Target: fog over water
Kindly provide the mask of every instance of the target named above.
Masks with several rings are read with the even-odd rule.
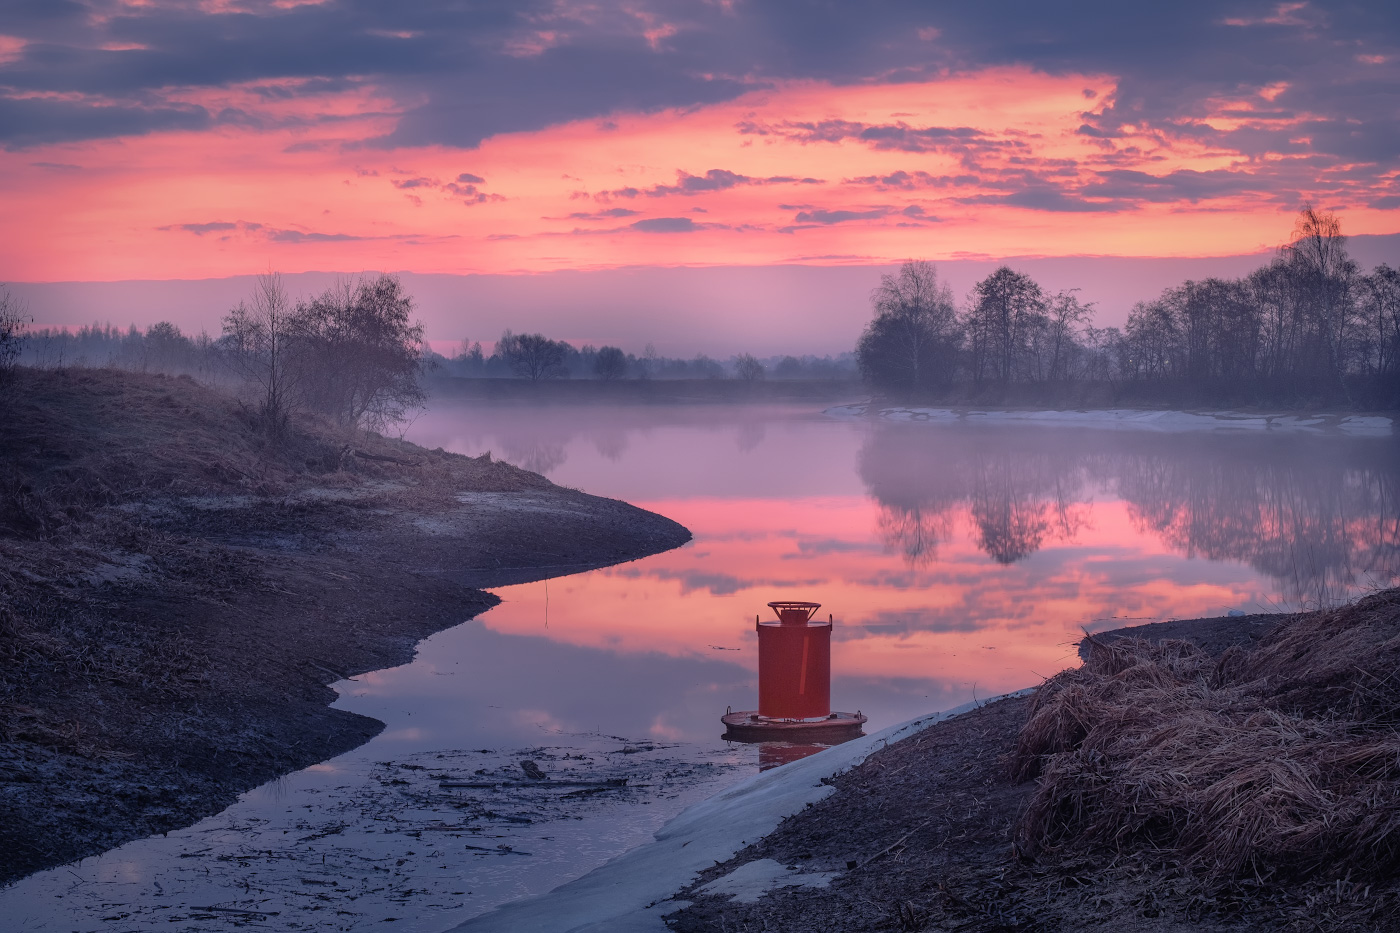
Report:
[[[548,890],[644,839],[679,808],[757,769],[758,751],[720,741],[724,709],[754,709],[757,693],[754,618],[771,599],[813,599],[834,615],[833,707],[868,714],[871,732],[931,711],[1028,686],[1072,663],[1081,633],[1143,622],[1316,606],[1391,583],[1400,577],[1400,460],[1395,439],[1265,431],[1156,433],[1039,426],[869,422],[826,418],[813,406],[487,404],[436,399],[406,435],[421,445],[509,460],[565,485],[629,501],[680,521],[695,533],[691,544],[651,558],[544,582],[500,588],[501,606],[423,641],[413,663],[340,682],[338,706],[385,721],[386,731],[362,748],[250,793],[232,808],[193,827],[35,876],[0,894],[0,915],[25,918],[35,930],[105,929],[101,917],[124,915],[124,928],[174,930],[230,927],[191,910],[192,904],[277,912],[278,928],[353,929],[396,916],[396,929],[442,929],[517,896]],[[553,801],[493,796],[474,809],[437,788],[438,775],[515,774],[523,756],[555,775],[626,776],[647,787],[569,808]],[[505,844],[527,856],[486,850]]]

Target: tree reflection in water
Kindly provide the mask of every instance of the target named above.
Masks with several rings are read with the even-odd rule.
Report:
[[[916,504],[908,507],[882,506],[878,518],[879,530],[887,548],[891,551],[901,554],[908,565],[916,568],[928,566],[936,560],[938,543],[950,539],[954,525],[952,508],[926,507]]]
[[[564,464],[568,455],[565,443],[533,436],[507,436],[504,443],[503,458],[509,462],[529,471],[546,474]]]
[[[860,452],[858,472],[880,507],[879,530],[888,548],[914,567],[929,566],[964,515],[976,546],[999,564],[1020,562],[1053,541],[1071,541],[1091,523],[1094,495],[1123,500],[1135,525],[1185,556],[1244,562],[1275,580],[1288,603],[1323,606],[1360,587],[1389,585],[1400,577],[1400,463],[1394,440],[1287,435],[1157,434],[961,426],[881,425],[869,434]]]

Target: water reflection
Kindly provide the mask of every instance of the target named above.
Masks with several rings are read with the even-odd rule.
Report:
[[[838,707],[867,713],[871,730],[1025,686],[1076,662],[1075,645],[1085,629],[1313,603],[1392,581],[1400,570],[1400,460],[1393,439],[1141,434],[999,426],[863,424],[826,419],[811,410],[718,406],[523,406],[439,404],[408,433],[417,443],[474,455],[489,451],[571,486],[633,502],[680,521],[695,533],[691,545],[629,564],[498,591],[504,601],[479,618],[425,640],[412,664],[356,678],[339,705],[384,720],[387,730],[362,749],[288,779],[285,797],[255,793],[220,819],[216,832],[195,828],[78,866],[58,869],[0,894],[0,916],[38,918],[23,928],[95,929],[121,914],[123,930],[172,930],[169,904],[231,903],[278,911],[286,929],[343,929],[304,879],[351,879],[363,892],[350,908],[370,917],[414,917],[398,925],[440,930],[501,899],[546,888],[621,851],[686,802],[747,770],[821,751],[819,745],[724,746],[718,738],[724,708],[753,709],[757,699],[755,613],[775,598],[814,599],[834,611],[832,693]],[[436,795],[436,774],[516,767],[527,754],[532,760],[613,762],[651,786],[646,803],[540,823],[487,822],[481,832],[535,854],[514,859],[439,842],[427,823],[461,821],[452,801],[405,804],[406,780]],[[381,879],[386,858],[399,880],[392,888]],[[701,775],[663,787],[666,774]],[[241,864],[264,852],[252,876]]]
[[[705,656],[722,649],[742,649],[725,658],[754,676],[750,621],[755,608],[777,597],[814,598],[836,609],[836,672],[844,704],[863,707],[877,726],[970,699],[973,690],[1017,689],[1072,662],[1080,631],[1149,620],[1285,608],[1351,593],[1394,579],[1397,569],[1394,441],[1273,435],[1155,434],[1016,426],[852,423],[828,419],[809,409],[753,406],[579,406],[528,409],[518,406],[441,408],[414,426],[414,440],[467,453],[562,448],[565,456],[548,473],[556,482],[631,501],[677,519],[696,533],[691,547],[554,584],[573,593],[571,615],[544,632],[509,603],[482,619],[493,631],[540,636],[618,653]],[[752,701],[732,688],[710,701],[710,716]],[[707,722],[701,732],[680,731],[697,742],[714,731]]]
[[[565,444],[526,436],[526,437],[507,437],[503,446],[503,458],[518,466],[537,473],[548,474],[564,464],[567,459]],[[603,451],[604,447],[600,445],[598,450]]]
[[[1326,605],[1356,586],[1382,585],[1400,575],[1400,506],[1395,445],[1387,440],[1343,445],[1309,438],[1310,443],[1290,446],[1233,444],[1212,456],[1198,449],[1186,449],[1167,459],[1140,454],[1124,460],[1115,477],[1120,494],[1134,505],[1136,521],[1188,556],[1215,560],[1243,560],[1279,582],[1288,601],[1310,605]]]
[[[859,475],[879,507],[879,530],[887,548],[915,568],[928,566],[964,516],[978,548],[1002,566],[1022,561],[1053,543],[1073,543],[1095,521],[1094,495],[1126,502],[1134,527],[1189,558],[1244,562],[1277,581],[1283,601],[1300,605],[1325,604],[1360,586],[1381,585],[1400,574],[1400,503],[1397,499],[1397,450],[1392,440],[1202,434],[1192,436],[974,427],[885,425],[870,431],[859,453]]]
[[[824,745],[781,743],[766,742],[760,744],[759,755],[759,771],[765,771],[795,761],[808,757],[821,751],[828,747]]]

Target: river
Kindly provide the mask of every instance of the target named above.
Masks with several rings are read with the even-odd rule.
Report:
[[[1400,458],[1392,437],[1356,438],[1295,431],[1110,431],[1064,425],[887,423],[827,417],[811,406],[441,404],[410,426],[407,438],[425,446],[504,459],[592,493],[620,498],[678,520],[695,533],[687,546],[633,563],[499,590],[501,606],[423,641],[413,663],[340,682],[338,706],[385,721],[385,731],[361,748],[251,792],[226,811],[191,827],[31,877],[0,893],[7,928],[46,930],[366,929],[439,930],[521,895],[545,891],[641,841],[677,810],[760,767],[809,750],[740,746],[719,739],[725,708],[754,708],[756,697],[755,615],[776,599],[817,600],[834,618],[832,695],[835,708],[866,713],[871,732],[915,716],[1034,684],[1072,663],[1082,633],[1165,619],[1276,611],[1326,604],[1396,582],[1400,569]],[[442,782],[516,781],[527,758],[556,778],[628,780],[624,791],[444,789]]]

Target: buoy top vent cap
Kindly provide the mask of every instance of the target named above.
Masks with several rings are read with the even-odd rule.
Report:
[[[780,621],[787,623],[807,623],[820,607],[821,603],[796,601],[774,601],[767,604],[775,611]]]

